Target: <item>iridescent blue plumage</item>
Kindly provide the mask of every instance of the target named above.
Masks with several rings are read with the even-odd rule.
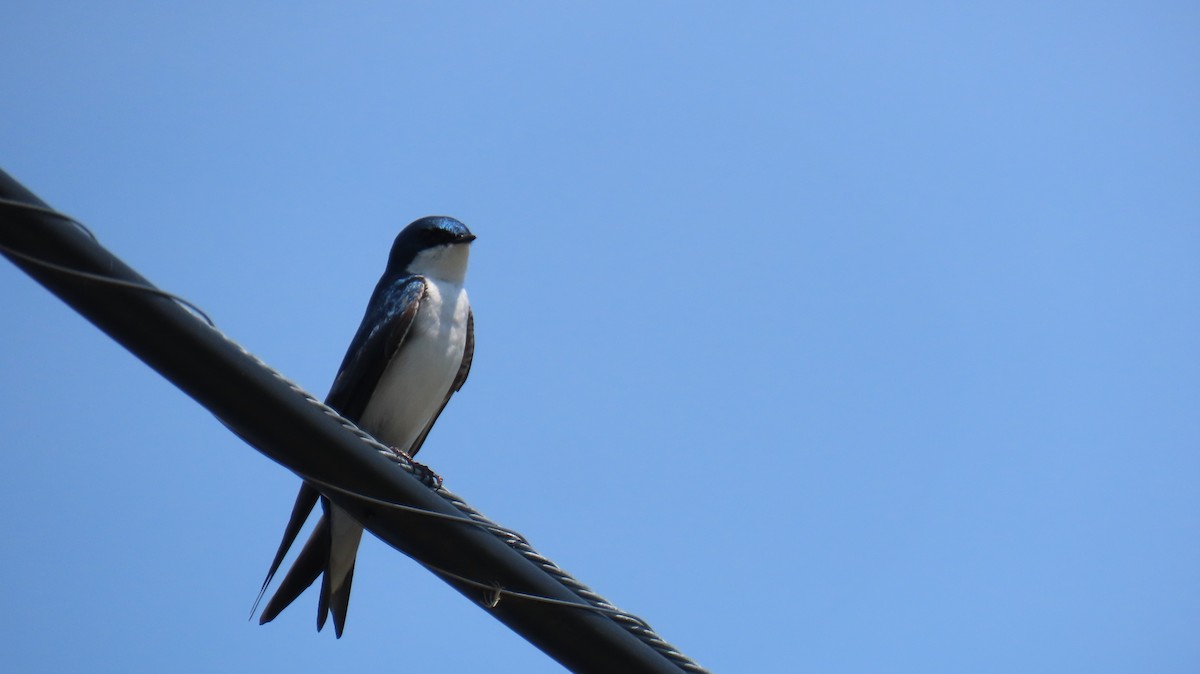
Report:
[[[358,423],[390,357],[403,340],[412,322],[425,289],[424,279],[419,276],[403,276],[389,280],[385,278],[377,287],[359,328],[348,349],[326,401],[332,407],[349,420]]]

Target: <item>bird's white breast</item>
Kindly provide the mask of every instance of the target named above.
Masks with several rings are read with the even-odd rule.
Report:
[[[407,451],[433,416],[437,414],[454,381],[462,361],[466,341],[469,306],[466,293],[461,284],[426,277],[426,293],[403,344],[387,366],[361,418],[361,426],[385,444]]]

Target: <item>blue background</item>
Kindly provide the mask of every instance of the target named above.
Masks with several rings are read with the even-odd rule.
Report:
[[[444,414],[421,455],[454,489],[711,669],[729,672],[1197,672],[1200,664],[1200,12],[1193,3],[750,3],[738,9],[705,3],[329,3],[43,3],[9,3],[0,27],[0,165],[50,203],[90,225],[103,244],[156,283],[201,305],[232,338],[323,397],[399,228],[422,214],[454,214],[477,232],[468,284],[477,319],[477,355],[469,383]],[[0,667],[7,671],[560,671],[556,664],[402,555],[370,538],[361,549],[346,637],[314,632],[314,592],[265,628],[245,620],[291,505],[298,479],[240,442],[206,412],[10,265],[0,264],[4,326],[0,333],[4,611],[0,613]]]

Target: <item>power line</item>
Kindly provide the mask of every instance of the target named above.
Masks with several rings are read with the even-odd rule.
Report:
[[[412,464],[362,431],[217,330],[203,312],[181,298],[157,288],[101,246],[85,227],[56,212],[0,169],[0,253],[202,405],[251,446],[311,482],[381,539],[422,565],[566,667],[576,672],[702,672],[706,671],[663,640],[641,619],[620,610],[531,548],[522,536],[493,522],[439,485],[423,484],[413,473]]]

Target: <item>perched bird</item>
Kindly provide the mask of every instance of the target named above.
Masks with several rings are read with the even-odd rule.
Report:
[[[326,403],[380,441],[414,457],[451,396],[462,387],[468,375],[473,357],[473,318],[464,285],[471,241],[476,238],[463,223],[449,217],[426,217],[409,224],[396,237],[385,270],[370,299],[363,318],[335,378]],[[300,554],[260,616],[260,625],[273,619],[320,576],[322,580],[318,609],[318,631],[331,613],[338,638],[344,629],[356,555],[363,529],[361,525],[307,482],[300,489],[280,545],[255,603],[256,607],[316,502],[320,500],[323,514]]]

